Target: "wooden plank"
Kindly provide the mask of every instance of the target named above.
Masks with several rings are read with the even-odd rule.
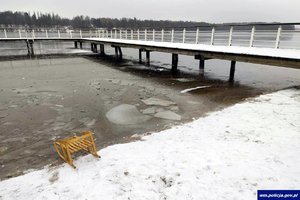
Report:
[[[68,147],[71,153],[78,151],[77,149],[70,144],[69,143]]]
[[[88,146],[92,146],[92,143],[90,141],[86,140],[82,140],[81,142]]]

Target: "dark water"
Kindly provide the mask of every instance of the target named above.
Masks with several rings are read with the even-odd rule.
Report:
[[[235,76],[235,80],[241,84],[253,87],[275,90],[295,85],[299,85],[299,79],[300,75],[299,70],[272,66],[247,63],[237,63]],[[67,54],[83,53],[90,54],[90,43],[83,43],[83,50],[75,49],[73,42],[62,42],[47,41],[43,42],[34,42],[35,55]],[[206,61],[205,75],[208,79],[227,80],[229,73],[230,62],[228,61],[212,59]],[[0,57],[12,55],[26,55],[27,53],[26,43],[23,41],[18,42],[0,42]],[[198,61],[189,56],[179,55],[179,70],[186,73],[194,74],[198,74]],[[156,52],[151,52],[151,64],[160,67],[171,69],[171,54]],[[298,44],[300,39],[295,34],[290,37],[282,40],[281,45],[292,48],[291,44]],[[136,61],[138,58],[138,53],[136,49],[127,49],[123,48],[123,51],[125,58]],[[115,50],[109,46],[105,46],[106,53],[113,55]],[[267,39],[273,41],[271,36]]]
[[[101,57],[86,55],[90,46],[86,44],[82,55],[70,57],[64,56],[60,57],[43,56],[39,58],[10,60],[0,61],[0,179],[6,178],[20,174],[25,170],[33,168],[40,168],[48,164],[57,164],[61,163],[54,151],[52,144],[54,140],[72,135],[85,130],[92,130],[95,134],[96,142],[98,149],[112,144],[131,141],[135,139],[130,136],[135,134],[139,135],[164,129],[176,124],[180,124],[205,115],[210,112],[215,111],[245,100],[246,98],[292,86],[300,85],[300,70],[244,63],[237,63],[236,76],[236,82],[232,84],[227,83],[230,62],[218,60],[207,60],[204,77],[198,75],[198,62],[191,57],[185,56],[179,56],[179,73],[175,76],[170,73],[171,54],[151,52],[151,66],[148,67],[137,63],[138,51],[133,49],[122,49],[126,60],[120,63],[115,61],[113,57]],[[106,117],[107,112],[121,104],[128,104],[135,107],[138,112],[143,113],[144,109],[154,108],[156,112],[171,111],[181,116],[181,120],[177,121],[158,118],[154,116],[155,112],[141,115],[149,117],[149,120],[130,124],[115,124]],[[36,43],[36,54],[40,55],[62,52],[68,54],[79,51],[73,49],[73,43],[58,43],[49,42],[40,44]],[[26,54],[26,45],[21,43],[14,44],[12,48],[8,42],[0,48],[1,55]],[[173,102],[172,106],[153,106],[147,105],[142,101],[153,97]],[[185,93],[180,93],[186,89],[199,86],[208,86],[207,88]],[[113,55],[114,49],[106,45],[106,53]],[[130,113],[125,113],[125,117],[132,117]]]
[[[235,75],[235,81],[240,84],[252,87],[259,88],[263,88],[267,90],[276,90],[300,84],[300,70],[273,66],[238,62],[237,63]],[[207,60],[205,64],[205,77],[208,79],[215,79],[224,81],[228,80],[230,68],[230,61],[211,59],[213,60]],[[179,55],[178,69],[183,72],[190,74],[198,74],[199,70],[199,60],[194,60],[192,56],[187,56]],[[154,52],[151,55],[151,60],[153,65],[162,66],[169,69],[171,68],[171,54]],[[129,58],[132,59],[138,59],[138,54],[137,50],[128,49],[124,49],[125,56],[130,55]]]

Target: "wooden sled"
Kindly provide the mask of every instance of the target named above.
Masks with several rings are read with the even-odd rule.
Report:
[[[100,157],[97,153],[96,147],[94,141],[91,130],[86,132],[83,132],[82,136],[75,136],[54,142],[54,146],[60,158],[61,158],[66,162],[69,164],[74,168],[76,168],[74,164],[73,163],[72,154],[78,151],[82,150],[92,154],[93,155],[98,158],[100,158]]]

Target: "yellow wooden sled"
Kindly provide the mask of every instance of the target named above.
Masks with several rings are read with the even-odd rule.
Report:
[[[100,157],[97,153],[96,147],[94,141],[91,130],[86,132],[83,132],[82,136],[75,136],[54,142],[54,146],[58,154],[62,159],[73,167],[76,168],[74,164],[73,165],[72,153],[74,153],[78,151],[83,150],[90,153],[95,156],[95,157],[100,158]]]

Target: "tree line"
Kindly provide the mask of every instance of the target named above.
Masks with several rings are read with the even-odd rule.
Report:
[[[109,29],[114,28],[142,28],[140,27],[149,28],[171,28],[175,27],[179,28],[188,27],[196,29],[196,27],[201,27],[201,29],[211,29],[211,25],[216,25],[218,29],[228,29],[230,25],[226,24],[210,24],[205,22],[183,21],[159,20],[142,20],[134,18],[123,18],[119,19],[113,18],[91,18],[87,16],[82,15],[73,17],[72,19],[61,17],[56,14],[52,13],[32,12],[34,13],[26,12],[20,12],[4,11],[0,13],[0,27],[16,27],[37,28],[58,28],[67,27],[77,29],[107,28]],[[278,29],[278,24],[277,26],[275,22],[274,25],[263,26],[258,26],[257,29]],[[249,29],[249,26],[242,26],[247,24],[245,23],[239,23],[240,26],[236,26],[235,29]],[[284,25],[282,29],[293,29],[296,28],[292,25]],[[263,22],[258,24],[264,24]]]

